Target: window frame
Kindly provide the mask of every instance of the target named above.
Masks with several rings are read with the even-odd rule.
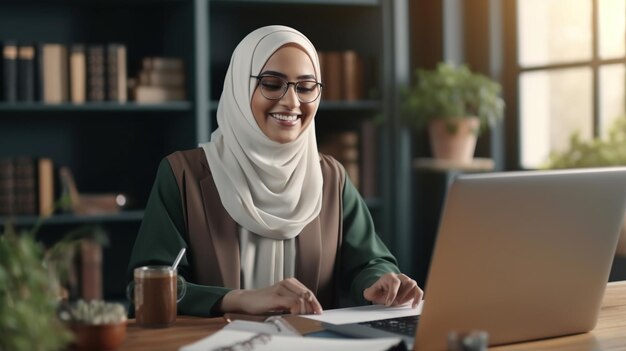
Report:
[[[564,63],[559,63],[521,67],[518,61],[519,54],[518,49],[518,23],[517,2],[522,0],[503,0],[502,9],[503,37],[504,37],[503,50],[504,63],[503,68],[503,79],[504,97],[507,104],[506,111],[505,131],[506,135],[506,169],[526,169],[521,163],[521,131],[520,124],[521,120],[520,109],[520,76],[525,73],[539,71],[552,71],[571,68],[590,68],[592,73],[592,109],[593,113],[592,132],[594,137],[600,134],[600,71],[601,67],[613,64],[619,64],[626,65],[626,52],[620,58],[601,59],[599,55],[599,22],[598,18],[599,12],[599,0],[590,0],[592,6],[591,17],[592,51],[590,59]]]

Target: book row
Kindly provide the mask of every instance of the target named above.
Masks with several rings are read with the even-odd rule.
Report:
[[[2,49],[2,100],[6,102],[15,102],[20,101],[29,102],[38,101],[46,103],[82,103],[88,101],[100,102],[105,101],[125,102],[127,97],[126,47],[122,44],[113,43],[102,45],[93,45],[73,44],[69,46],[52,43],[40,43],[33,45],[18,45],[12,42],[4,42]]]
[[[131,100],[141,103],[157,103],[171,101],[181,101],[186,99],[185,83],[184,64],[183,59],[177,58],[153,57],[145,57],[141,63],[141,67],[135,77],[129,78],[128,82],[130,95]]]
[[[332,156],[343,165],[350,180],[364,198],[372,198],[378,196],[378,130],[374,121],[370,120],[366,120],[361,122],[358,130],[352,130],[338,131],[326,134],[324,138],[320,142],[319,146],[320,152]]]
[[[336,101],[338,100],[353,101],[365,99],[365,85],[368,76],[366,66],[366,60],[354,50],[347,50],[345,51],[318,51],[318,55],[321,67],[322,81],[324,85],[322,96],[324,100]]]
[[[77,215],[113,214],[118,212],[127,205],[127,198],[125,194],[113,193],[103,193],[91,194],[79,193],[73,174],[68,166],[56,167],[52,159],[45,157],[39,158],[27,156],[10,157],[0,158],[0,217],[8,217],[30,215],[49,216],[56,212],[70,212]],[[58,194],[64,201],[56,203]]]
[[[54,207],[54,166],[52,160],[48,158],[36,158],[24,156],[16,156],[18,157],[0,159],[0,216],[29,215],[39,215],[46,216],[52,214]]]
[[[20,45],[6,40],[1,47],[0,94],[0,101],[13,102],[75,103],[112,101],[123,102],[130,100],[141,102],[159,102],[185,99],[184,86],[184,67],[181,59],[177,58],[151,57],[143,58],[141,68],[135,77],[129,78],[127,71],[127,50],[124,44],[115,43],[87,45],[81,44],[66,45],[53,43],[40,43],[33,45]]]

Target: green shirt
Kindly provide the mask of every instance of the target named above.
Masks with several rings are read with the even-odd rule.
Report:
[[[343,297],[349,294],[350,303],[362,305],[368,303],[363,297],[363,290],[375,282],[380,276],[390,272],[399,273],[396,260],[375,232],[373,221],[366,205],[356,189],[346,176],[343,192],[343,238],[338,267],[335,273],[340,275],[336,281],[340,282],[338,294]],[[132,272],[135,267],[147,265],[171,265],[181,247],[188,247],[188,236],[186,232],[181,197],[175,177],[169,162],[164,159],[160,164],[136,241],[131,255],[128,272],[128,281],[132,280]],[[188,261],[184,257],[177,270],[187,281],[187,292],[178,305],[178,313],[186,315],[213,316],[218,314],[213,308],[230,289],[218,286],[208,286],[195,284]],[[322,306],[327,309],[339,306]]]

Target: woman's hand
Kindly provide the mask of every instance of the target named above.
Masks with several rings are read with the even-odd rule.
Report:
[[[236,312],[250,314],[262,314],[270,312],[288,312],[292,314],[322,314],[322,308],[314,294],[303,284],[294,278],[289,278],[279,282],[272,286],[260,289],[240,290],[233,290],[226,294],[222,300],[220,308],[223,313],[230,312]]]
[[[396,306],[405,304],[412,300],[412,307],[415,307],[422,300],[423,292],[414,280],[403,274],[387,273],[379,278],[375,283],[363,291],[364,298],[369,301],[376,304],[383,304],[387,306]]]

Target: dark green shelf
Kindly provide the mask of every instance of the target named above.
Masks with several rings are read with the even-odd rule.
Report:
[[[104,102],[100,103],[90,102],[82,104],[74,104],[68,103],[56,104],[34,103],[24,103],[20,102],[14,103],[0,103],[0,112],[98,112],[100,111],[105,112],[109,111],[122,112],[139,112],[143,111],[150,112],[175,112],[179,111],[184,112],[191,111],[193,105],[188,101],[182,101],[178,102],[172,102],[153,104],[140,104],[132,102],[125,103],[109,102]]]
[[[112,214],[92,215],[85,215],[63,214],[54,215],[44,220],[43,225],[91,224],[106,223],[129,222],[138,222],[143,219],[144,211],[142,210],[130,210]],[[17,226],[30,226],[35,224],[38,220],[38,216],[18,216],[13,218],[13,224]],[[4,226],[4,225],[8,218],[6,217],[0,217],[0,225]]]
[[[380,108],[380,102],[375,100],[360,100],[358,101],[323,101],[320,105],[320,110],[329,110],[327,111],[336,110],[375,110]]]

